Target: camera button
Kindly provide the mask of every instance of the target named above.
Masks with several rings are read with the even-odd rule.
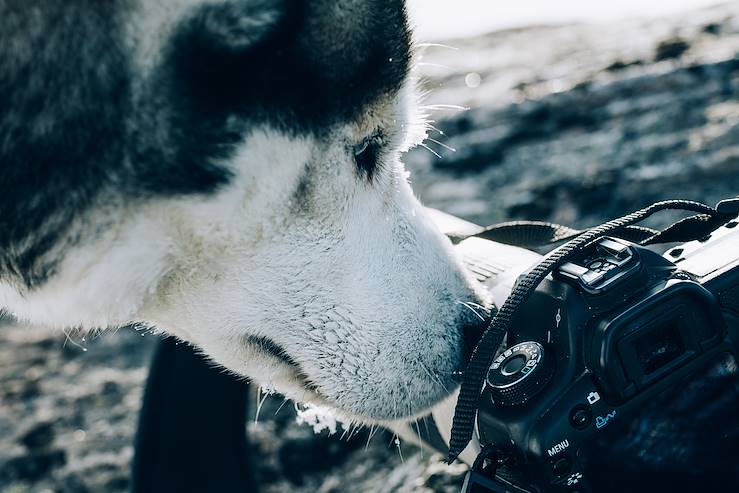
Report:
[[[556,461],[552,466],[552,471],[554,475],[558,477],[562,477],[568,474],[571,470],[572,466],[572,462],[568,458],[564,457]]]
[[[532,365],[527,365],[527,358],[523,355],[517,355],[514,357],[509,359],[505,364],[501,372],[505,376],[510,376],[515,374],[522,370],[526,366],[534,366]],[[536,363],[534,359],[528,362]]]
[[[588,269],[579,265],[569,262],[560,267],[561,272],[570,276],[576,279],[588,272]]]
[[[588,285],[592,285],[603,279],[604,275],[603,273],[596,271],[589,271],[580,277],[583,282]]]
[[[525,403],[546,387],[554,372],[554,363],[553,358],[546,355],[543,346],[534,340],[517,344],[499,355],[494,361],[487,374],[487,382],[494,404],[504,406],[516,406]]]
[[[569,416],[569,420],[572,427],[579,430],[583,430],[587,428],[591,424],[592,420],[592,412],[590,406],[583,404],[581,404],[574,407],[571,411]]]

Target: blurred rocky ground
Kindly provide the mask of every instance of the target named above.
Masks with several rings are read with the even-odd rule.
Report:
[[[519,29],[424,47],[419,66],[433,127],[427,149],[418,148],[405,157],[417,192],[426,204],[484,224],[514,218],[547,219],[584,227],[662,198],[681,197],[711,202],[739,193],[739,3],[650,22],[623,22],[608,26],[575,25]],[[147,367],[156,339],[128,329],[95,337],[53,334],[7,323],[0,327],[0,493],[43,493],[127,492],[134,431]],[[313,435],[311,428],[296,425],[292,403],[279,408],[281,399],[270,398],[249,431],[260,454],[260,473],[265,492],[457,492],[465,468],[442,466],[438,458],[404,445],[400,452],[389,435],[378,433],[370,441],[367,430],[359,430],[351,439]],[[696,427],[691,435],[670,427],[666,433],[711,442],[712,431],[737,444],[734,428],[715,429],[720,423]],[[736,411],[736,395],[725,395],[727,412]],[[641,454],[642,463],[661,465],[652,456]],[[739,477],[735,469],[725,471],[730,478]],[[726,491],[736,491],[729,480]],[[675,460],[688,460],[677,452]]]
[[[432,117],[443,134],[430,136],[455,149],[456,153],[427,141],[441,159],[422,149],[407,158],[417,190],[425,202],[484,224],[512,218],[546,219],[581,225],[590,224],[661,198],[679,196],[711,202],[736,193],[739,185],[739,58],[739,9],[735,4],[657,21],[624,23],[608,26],[537,27],[497,33],[467,41],[448,43],[456,49],[431,46],[426,49],[422,67],[430,94],[427,105],[451,104],[471,108],[466,111],[432,111]]]

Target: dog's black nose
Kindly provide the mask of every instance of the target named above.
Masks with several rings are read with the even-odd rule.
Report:
[[[476,316],[473,318],[468,318],[462,326],[464,346],[464,350],[463,359],[459,368],[453,372],[452,379],[458,383],[462,383],[464,376],[464,372],[474,350],[482,337],[490,322],[491,318],[491,313],[487,310],[478,310],[480,316]]]
[[[486,329],[489,325],[492,318],[492,314],[490,310],[478,306],[475,310],[475,315],[466,319],[463,328],[463,336],[465,347],[465,364],[469,359],[473,351],[477,345]]]

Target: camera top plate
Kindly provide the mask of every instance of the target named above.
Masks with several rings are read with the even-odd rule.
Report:
[[[600,294],[610,289],[622,281],[630,277],[637,272],[640,264],[638,253],[628,242],[615,238],[604,238],[599,240],[583,253],[581,257],[565,264],[555,272],[561,279],[571,283],[576,283],[578,288],[592,294]]]

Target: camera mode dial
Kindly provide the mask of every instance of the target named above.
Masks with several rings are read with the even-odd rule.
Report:
[[[505,406],[515,406],[523,404],[543,389],[551,378],[554,372],[553,362],[546,356],[543,346],[536,342],[530,341],[517,344],[503,352],[495,359],[488,372],[487,383],[491,391],[493,402],[498,405]]]

